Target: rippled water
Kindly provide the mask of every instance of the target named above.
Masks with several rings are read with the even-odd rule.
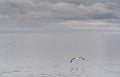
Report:
[[[108,32],[84,31],[79,31],[75,32],[56,32],[28,33],[0,33],[0,77],[120,77],[120,49],[120,35],[119,37],[120,33],[119,31],[114,32],[106,31]],[[76,57],[77,56],[82,56],[86,58],[86,62],[77,60],[73,62],[75,63],[70,64],[69,61],[72,57]]]

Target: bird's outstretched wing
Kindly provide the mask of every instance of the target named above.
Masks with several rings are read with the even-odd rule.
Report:
[[[72,58],[69,63],[72,63],[75,58]]]
[[[84,60],[86,59],[82,57],[78,57],[81,58],[83,60]]]

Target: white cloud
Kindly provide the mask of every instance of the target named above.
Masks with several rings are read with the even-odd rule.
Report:
[[[83,27],[83,28],[87,27],[89,28],[92,27],[90,28],[94,27],[92,28],[99,27],[109,27],[115,25],[113,26],[118,26],[118,24],[108,22],[104,21],[97,21],[99,20],[95,21],[97,20],[93,20],[91,21],[68,21],[59,23],[59,25],[67,28],[74,29],[79,29]]]

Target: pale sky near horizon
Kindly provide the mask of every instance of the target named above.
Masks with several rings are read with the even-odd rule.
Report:
[[[27,28],[39,28],[44,30],[45,29],[66,29],[78,29],[82,26],[87,26],[91,27],[96,26],[108,27],[110,26],[119,28],[120,12],[120,1],[118,0],[0,0],[0,29],[6,30],[11,29],[9,30],[14,30],[14,28],[26,29]]]

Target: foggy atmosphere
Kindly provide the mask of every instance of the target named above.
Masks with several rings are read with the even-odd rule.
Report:
[[[120,39],[120,1],[118,0],[0,0],[0,77],[120,77]]]

